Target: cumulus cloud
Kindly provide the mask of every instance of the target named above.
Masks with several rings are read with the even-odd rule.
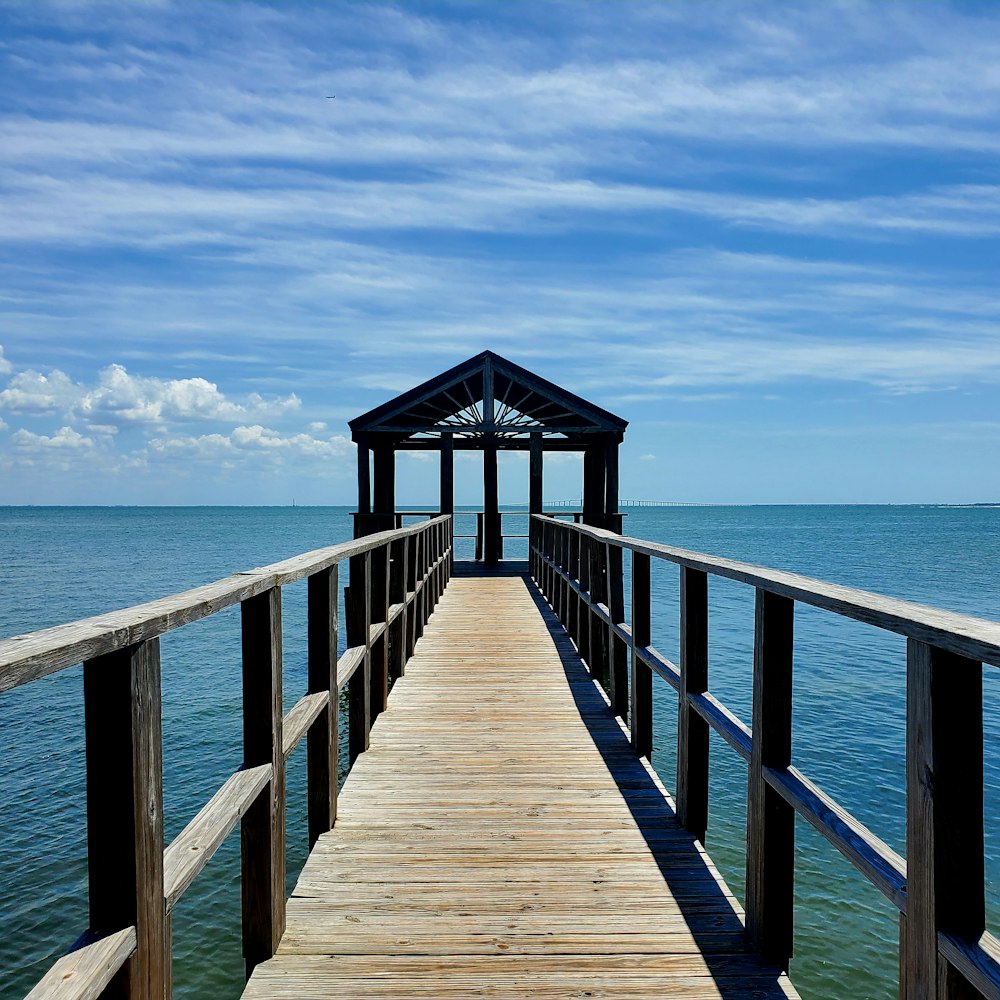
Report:
[[[213,433],[200,435],[154,438],[149,443],[150,452],[161,456],[197,460],[253,460],[262,458],[280,463],[286,459],[307,458],[321,458],[340,459],[351,453],[353,446],[344,435],[336,435],[326,438],[317,438],[305,433],[287,434],[257,424],[237,426],[228,434]]]
[[[95,448],[96,444],[92,438],[82,435],[70,427],[64,426],[50,436],[34,433],[23,428],[16,431],[11,435],[11,440],[19,450],[27,452],[42,452],[47,450],[70,451],[89,450]]]
[[[256,393],[250,394],[242,403],[231,400],[213,383],[203,378],[165,379],[130,374],[121,364],[112,364],[99,372],[95,384],[90,386],[72,381],[63,371],[54,370],[47,375],[31,369],[17,374],[0,394],[0,409],[19,414],[61,414],[77,419],[102,432],[129,425],[161,427],[174,423],[197,421],[237,422],[256,416],[277,416],[299,409],[302,401],[293,393],[284,398],[269,400]]]
[[[5,357],[3,345],[0,345],[0,375],[9,374],[13,369],[12,363]]]

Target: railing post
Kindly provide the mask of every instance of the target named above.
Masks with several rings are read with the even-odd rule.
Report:
[[[611,623],[608,628],[607,648],[611,674],[610,697],[613,712],[625,722],[627,717],[629,694],[629,669],[627,644],[617,635],[614,626],[625,622],[623,583],[623,552],[619,546],[606,543],[604,547],[604,560],[606,571],[606,591]]]
[[[978,941],[985,929],[984,873],[983,738],[982,664],[913,639],[907,639],[907,724],[906,747],[907,822],[907,902],[902,969],[906,1000],[960,1000],[979,996],[938,951],[938,933],[949,934],[971,943]]]
[[[388,617],[390,573],[390,546],[388,542],[370,553],[370,625],[384,624],[382,633],[370,646],[370,715],[372,724],[386,708],[389,688],[388,659]]]
[[[248,767],[271,764],[272,779],[244,815],[241,826],[242,872],[243,950],[248,978],[256,965],[274,955],[285,927],[285,764],[282,743],[282,648],[280,588],[274,587],[242,602],[243,718],[244,765]]]
[[[337,680],[338,638],[338,565],[334,565],[309,576],[307,584],[308,693],[329,692],[329,699],[326,708],[310,728],[307,735],[308,836],[310,849],[321,835],[334,827],[337,811],[338,775],[338,687]]]
[[[746,910],[748,932],[753,946],[769,961],[786,969],[792,954],[794,858],[794,808],[764,781],[764,768],[786,769],[791,764],[793,627],[794,600],[760,589],[756,589],[753,677],[752,751],[748,774]]]
[[[610,694],[611,683],[608,638],[608,627],[602,620],[597,611],[597,604],[607,604],[606,586],[607,574],[604,558],[606,547],[593,539],[589,539],[589,584],[591,604],[588,619],[588,650],[591,657],[588,661],[592,672],[599,680],[603,688]]]
[[[405,540],[406,548],[406,582],[404,588],[407,602],[405,648],[405,657],[407,661],[413,654],[417,638],[417,599],[415,595],[412,603],[408,602],[410,594],[415,594],[418,569],[417,565],[418,553],[416,535],[411,535]]]
[[[350,579],[349,598],[346,609],[347,641],[349,647],[365,646],[364,662],[355,670],[348,683],[349,749],[349,760],[352,767],[359,755],[367,750],[369,745],[371,720],[370,692],[371,672],[370,639],[371,609],[370,570],[371,564],[370,551],[361,555],[352,557],[349,563]]]
[[[565,573],[570,574],[570,542],[572,534],[568,527],[554,520],[554,523],[558,525],[558,542],[556,552],[556,562]],[[572,590],[567,579],[560,576],[557,582],[559,589],[559,618],[566,629],[571,635],[570,620],[570,606],[572,595]]]
[[[389,642],[389,675],[393,682],[404,674],[406,661],[407,619],[406,590],[407,570],[406,566],[408,547],[406,538],[391,542],[390,558],[389,605],[401,605],[401,610],[392,624]]]
[[[112,994],[135,1000],[158,1000],[169,995],[169,944],[164,905],[161,698],[159,640],[154,638],[85,662],[84,687],[90,927],[100,935],[136,925],[137,950],[112,981]]]
[[[568,633],[579,649],[577,629],[581,602],[577,593],[567,583],[567,620],[565,624]],[[567,569],[570,581],[579,584],[579,569],[580,533],[568,531],[567,546]]]
[[[477,512],[476,519],[475,559],[478,561],[483,559],[484,541],[484,516],[483,512]]]
[[[679,822],[704,844],[708,818],[709,728],[707,722],[695,712],[690,703],[689,695],[705,693],[708,689],[708,573],[685,566],[680,567],[680,679],[678,704],[677,757],[677,801]]]
[[[590,627],[591,617],[590,608],[583,596],[584,592],[590,599],[590,538],[581,532],[579,538],[578,574],[581,591],[579,602],[576,639],[578,651],[592,673],[594,672],[590,647]]]
[[[632,746],[637,755],[650,759],[652,750],[652,671],[638,659],[637,650],[651,645],[650,569],[650,556],[634,551],[632,559],[632,633],[630,729]]]

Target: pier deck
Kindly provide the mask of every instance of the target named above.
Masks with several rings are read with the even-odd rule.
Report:
[[[621,997],[764,998],[797,996],[786,977],[747,950],[740,907],[700,846],[675,820],[672,806],[651,769],[636,754],[558,621],[525,575],[468,576],[456,572],[371,733],[371,748],[358,758],[341,792],[336,829],[319,838],[287,906],[287,927],[275,957],[255,968],[245,998],[473,997]]]

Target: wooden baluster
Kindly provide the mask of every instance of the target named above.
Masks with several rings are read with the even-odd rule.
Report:
[[[275,587],[242,602],[243,716],[244,766],[249,767],[271,764],[272,779],[243,816],[241,825],[242,873],[243,950],[248,978],[256,965],[274,955],[285,927],[285,763],[282,745],[282,650],[280,589]]]
[[[981,996],[938,953],[938,932],[947,933],[974,943],[985,931],[984,854],[982,664],[913,639],[907,639],[907,726],[906,749],[907,819],[907,909],[902,966],[907,1000],[961,1000]]]
[[[607,600],[612,624],[608,627],[608,645],[611,674],[610,696],[612,709],[624,722],[627,718],[629,695],[629,677],[628,646],[615,632],[614,625],[624,623],[626,619],[624,605],[623,582],[623,551],[618,546],[605,543],[606,588]]]
[[[418,555],[416,535],[406,538],[406,581],[405,588],[407,596],[415,592],[418,569],[417,564]],[[405,657],[408,662],[413,653],[417,638],[417,608],[416,597],[412,604],[407,604]]]
[[[794,809],[764,780],[764,767],[783,769],[791,764],[793,631],[794,600],[758,588],[756,592],[753,678],[752,753],[748,772],[746,912],[750,941],[766,959],[786,969],[792,954],[794,858]]]
[[[560,591],[559,598],[559,616],[562,623],[568,632],[570,631],[570,609],[572,592],[567,579],[560,575],[557,582]],[[557,561],[562,570],[568,574],[570,573],[570,547],[571,533],[568,528],[560,524],[558,528],[559,538],[557,554]]]
[[[706,692],[708,688],[708,578],[705,572],[683,566],[680,570],[680,682],[678,704],[677,769],[677,810],[679,822],[704,844],[708,819],[709,725],[692,707],[689,696]]]
[[[387,706],[389,684],[388,661],[388,619],[390,568],[390,544],[385,544],[370,553],[370,625],[385,624],[382,633],[370,646],[370,711],[372,724]]]
[[[570,580],[579,583],[579,562],[580,536],[577,532],[568,531],[567,548],[567,566]],[[567,613],[566,630],[575,643],[578,641],[577,629],[580,606],[580,599],[575,591],[569,588],[567,596]]]
[[[406,660],[407,622],[407,609],[405,599],[407,572],[406,560],[408,548],[406,539],[399,539],[391,543],[389,593],[389,605],[402,605],[401,610],[392,624],[389,642],[389,674],[392,682],[404,675]]]
[[[590,594],[590,538],[580,533],[579,538],[578,573],[581,593],[579,600],[576,641],[579,653],[593,673],[590,645],[590,609],[582,593]]]
[[[136,925],[137,949],[109,985],[104,995],[127,997],[131,1000],[159,1000],[168,995],[170,958],[164,903],[161,697],[159,642],[157,637],[91,660],[84,663],[84,687],[90,927],[100,935]]]
[[[604,560],[606,546],[590,538],[588,548],[588,562],[591,605],[588,620],[588,648],[590,655],[591,671],[599,680],[603,688],[610,694],[610,670],[608,638],[608,626],[600,617],[597,611],[598,604],[607,604],[606,590],[607,572]]]
[[[308,693],[329,692],[329,703],[310,728],[307,735],[308,834],[310,849],[321,835],[334,827],[337,811],[338,775],[338,687],[337,680],[338,638],[338,565],[334,565],[309,576],[307,585]]]
[[[631,670],[631,702],[630,725],[632,746],[637,755],[651,759],[652,745],[652,674],[649,668],[638,659],[637,650],[651,645],[651,589],[650,556],[640,553],[633,553],[632,562],[632,647]]]
[[[371,720],[370,693],[371,671],[370,641],[371,608],[370,573],[370,551],[350,559],[349,565],[350,579],[349,598],[346,609],[347,643],[349,647],[366,646],[363,663],[355,670],[348,682],[349,758],[351,767],[359,755],[367,750],[369,745]]]

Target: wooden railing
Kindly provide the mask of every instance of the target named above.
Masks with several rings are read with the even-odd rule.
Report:
[[[652,675],[665,679],[678,693],[676,808],[679,822],[704,841],[708,817],[709,729],[715,730],[748,765],[745,925],[754,948],[786,969],[793,950],[794,813],[800,814],[852,863],[900,912],[900,996],[909,1000],[1000,997],[1000,942],[985,930],[982,664],[1000,665],[1000,624],[787,573],[622,536],[598,529],[534,515],[531,520],[531,573],[594,674],[604,684],[615,712],[630,726],[634,750],[649,758],[652,746]],[[796,601],[906,637],[906,861],[792,765],[791,750],[793,620]],[[711,574],[755,587],[752,729],[710,693],[708,666],[708,578]],[[680,664],[674,665],[651,645],[650,559],[664,560],[679,565]],[[626,623],[623,588],[623,552],[631,552],[631,624]]]
[[[400,675],[452,572],[451,518],[438,516],[431,521],[321,549],[143,605],[0,641],[0,693],[82,662],[84,681],[90,928],[69,954],[57,961],[30,994],[30,998],[96,998],[111,983],[115,995],[137,1000],[169,1000],[171,989],[171,910],[236,825],[241,822],[243,951],[248,970],[273,955],[285,926],[285,762],[306,734],[309,846],[336,821],[338,780],[338,694],[348,689],[350,761],[367,748],[371,724],[385,706],[391,680]],[[239,603],[241,607],[244,762],[185,828],[164,850],[160,635]],[[307,578],[308,691],[286,714],[282,713],[281,589]],[[345,594],[347,650],[338,660],[338,563],[349,559],[350,584]]]

